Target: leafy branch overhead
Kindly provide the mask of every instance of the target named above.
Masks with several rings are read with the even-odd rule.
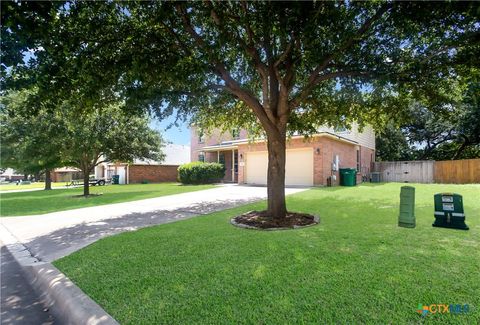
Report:
[[[42,44],[44,51],[38,52],[38,60],[50,58],[45,86],[68,85],[63,91],[75,94],[78,86],[94,91],[90,96],[104,99],[122,94],[138,109],[154,109],[161,116],[172,114],[174,108],[179,108],[182,116],[200,111],[208,105],[222,114],[224,103],[240,99],[264,127],[272,129],[276,122],[294,115],[303,122],[295,127],[308,130],[311,123],[336,123],[339,115],[347,116],[349,121],[362,117],[375,119],[377,114],[388,108],[381,105],[386,96],[425,90],[434,98],[436,82],[443,87],[449,87],[445,80],[462,73],[457,68],[475,64],[469,52],[479,53],[478,4],[465,2],[458,3],[360,2],[271,3],[243,2],[173,2],[161,3],[139,2],[117,3],[73,2],[63,9],[43,36],[50,39]],[[78,83],[71,85],[68,77],[76,73],[80,75]]]

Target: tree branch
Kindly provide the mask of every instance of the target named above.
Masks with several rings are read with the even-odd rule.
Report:
[[[338,71],[326,73],[322,74],[317,77],[318,82],[320,82],[340,77],[354,77],[373,78],[382,74],[372,71],[361,71],[353,70],[351,71]],[[297,95],[290,103],[289,107],[292,111],[299,106],[298,105],[304,101],[308,96],[310,92],[307,94],[302,92],[303,98]]]
[[[392,6],[391,2],[386,2],[379,8],[373,16],[366,20],[363,24],[352,37],[346,40],[342,46],[335,52],[328,55],[312,72],[309,77],[306,85],[302,91],[293,99],[290,105],[293,109],[298,105],[305,100],[318,83],[326,79],[321,78],[320,72],[327,68],[330,63],[333,60],[360,40],[376,21],[382,17]]]
[[[217,58],[214,57],[210,47],[204,41],[201,36],[197,33],[193,27],[186,11],[182,4],[178,4],[176,7],[182,19],[184,27],[194,40],[199,47],[201,47],[210,54],[210,61],[219,77],[225,81],[226,88],[228,91],[247,104],[253,111],[266,131],[276,134],[279,132],[274,123],[267,115],[265,110],[256,97],[247,89],[243,89],[240,85],[231,75],[226,68],[224,63]]]

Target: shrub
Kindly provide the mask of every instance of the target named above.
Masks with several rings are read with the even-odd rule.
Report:
[[[216,182],[223,178],[225,174],[225,169],[223,165],[218,163],[192,162],[179,166],[178,171],[178,177],[180,182],[184,184],[203,184]]]

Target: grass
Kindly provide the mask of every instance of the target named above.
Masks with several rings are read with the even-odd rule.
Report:
[[[31,189],[35,189],[44,188],[45,184],[42,182],[36,182],[34,183],[22,185],[17,185],[14,183],[4,184],[0,185],[0,191],[22,190]],[[66,182],[52,182],[52,187],[61,187],[66,185]]]
[[[287,197],[289,210],[318,214],[322,220],[320,225],[304,229],[272,232],[241,229],[229,225],[229,219],[239,213],[265,207],[262,202],[183,221],[147,228],[106,238],[53,263],[122,324],[226,324],[237,323],[256,324],[339,323],[400,324],[411,323],[479,324],[480,320],[480,216],[480,185],[415,185],[417,228],[411,229],[397,227],[400,184],[364,185],[353,188],[319,188]],[[463,195],[469,231],[433,228],[433,194],[439,192],[457,192]],[[470,312],[466,314],[431,314],[423,318],[416,311],[418,304],[469,304]]]
[[[181,185],[177,183],[161,183],[159,184],[141,184],[96,186],[90,188],[90,194],[95,194],[104,193],[99,196],[92,196],[88,198],[77,197],[83,193],[83,188],[65,189],[59,189],[48,191],[39,191],[8,193],[2,193],[0,197],[0,213],[2,217],[11,216],[17,216],[43,214],[58,211],[123,202],[132,201],[162,196],[213,188],[213,185]]]

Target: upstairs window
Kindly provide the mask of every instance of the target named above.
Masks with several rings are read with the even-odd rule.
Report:
[[[198,134],[198,143],[204,143],[204,135],[203,131],[199,131]]]
[[[234,140],[238,140],[240,137],[240,130],[238,129],[235,129],[231,130],[231,135]]]
[[[349,131],[346,126],[346,120],[345,116],[341,116],[340,118],[340,122],[334,127],[334,132],[337,133],[345,133]]]

